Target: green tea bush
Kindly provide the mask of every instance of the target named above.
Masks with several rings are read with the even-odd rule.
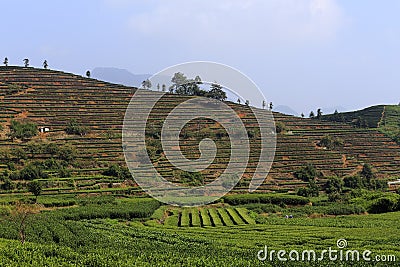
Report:
[[[254,203],[259,203],[270,204],[281,205],[282,203],[286,205],[307,205],[310,201],[308,198],[300,196],[284,194],[240,194],[238,195],[230,195],[223,198],[226,203],[233,205],[240,205]]]

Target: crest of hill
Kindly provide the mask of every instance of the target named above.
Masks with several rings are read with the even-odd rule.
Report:
[[[30,120],[36,122],[39,127],[50,127],[50,132],[33,138],[32,142],[53,142],[59,145],[68,143],[78,150],[77,163],[73,167],[73,174],[85,181],[81,176],[90,176],[84,186],[75,188],[57,184],[57,192],[73,193],[82,189],[103,190],[102,179],[95,179],[104,169],[113,164],[126,165],[122,149],[121,131],[126,108],[133,94],[137,88],[118,85],[59,71],[18,67],[0,67],[0,123],[3,129],[0,133],[0,148],[27,147],[24,143],[10,141],[5,135],[11,120]],[[284,130],[278,136],[274,162],[271,170],[260,189],[266,191],[289,190],[305,186],[305,182],[295,178],[293,173],[305,164],[313,164],[322,173],[318,183],[323,184],[327,177],[351,175],[358,172],[364,163],[370,163],[373,167],[378,178],[390,178],[400,174],[399,165],[400,165],[399,146],[378,130],[367,130],[336,121],[323,121],[274,113],[276,123],[284,124]],[[252,153],[242,181],[235,190],[242,191],[246,189],[259,160],[257,153]],[[168,110],[164,107],[174,106],[189,97],[180,95],[168,95],[159,109],[155,109],[154,116],[162,118]],[[71,118],[91,130],[88,135],[82,136],[67,135],[64,130]],[[171,165],[163,159],[161,154],[154,149],[154,159],[159,171],[168,178],[176,178]],[[221,155],[213,166],[203,172],[206,182],[215,179],[215,173],[221,173],[229,157]],[[329,149],[317,145],[326,134],[344,141],[342,146]],[[248,126],[255,123],[249,114],[249,109],[244,105],[228,103],[244,119],[244,123]],[[371,125],[377,125],[385,107],[374,107],[364,112],[370,116]],[[198,152],[197,143],[185,139],[181,146],[190,152]],[[214,125],[205,125],[203,131],[207,132]],[[252,148],[256,150],[257,144],[252,142]],[[43,160],[49,155],[40,155]],[[220,142],[228,142],[222,138]]]
[[[385,134],[397,142],[400,142],[400,105],[379,105],[370,107],[357,111],[331,114],[322,116],[322,120],[329,121],[343,122],[358,128],[375,128],[381,132]]]

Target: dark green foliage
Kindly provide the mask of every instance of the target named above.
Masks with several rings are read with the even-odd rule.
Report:
[[[372,170],[372,167],[368,164],[364,164],[362,171],[357,175],[344,178],[344,186],[354,189],[360,189],[379,190],[383,191],[387,189],[388,185],[386,180],[377,179],[374,174]]]
[[[233,205],[240,205],[254,203],[276,204],[277,205],[283,204],[288,205],[307,205],[310,201],[309,199],[301,196],[292,195],[284,194],[239,194],[237,195],[231,195],[223,197],[224,202]]]
[[[170,92],[182,95],[197,96],[207,97],[222,101],[226,100],[227,98],[226,92],[222,90],[222,86],[216,83],[212,83],[209,91],[204,90],[199,87],[202,83],[201,79],[198,75],[195,79],[188,79],[183,73],[179,73],[175,73],[171,80],[173,84],[170,88]]]
[[[192,186],[197,186],[204,185],[204,178],[201,172],[195,172],[177,171],[179,172],[175,172],[176,177],[180,179],[178,180],[184,184],[186,184]]]
[[[65,127],[65,132],[68,134],[73,134],[83,136],[89,133],[89,128],[78,123],[76,119],[71,119],[68,124],[66,128]]]
[[[396,189],[396,193],[400,195],[400,187]]]
[[[67,220],[73,220],[92,219],[101,218],[124,219],[129,220],[135,218],[145,218],[149,217],[153,214],[156,209],[160,207],[160,203],[153,199],[144,199],[137,201],[122,201],[113,203],[99,204],[92,204],[75,208],[70,208],[59,212],[60,216]]]
[[[342,189],[344,184],[343,180],[338,177],[333,177],[329,178],[326,185],[326,189],[325,190],[327,194],[334,193],[342,193]]]
[[[34,162],[29,164],[28,165],[19,171],[19,173],[18,178],[24,180],[33,180],[42,178],[46,178],[49,176],[44,172],[44,168],[41,165]]]
[[[130,179],[132,178],[131,174],[128,168],[127,167],[123,167],[115,164],[112,164],[107,170],[103,171],[103,175],[115,177],[125,180]]]
[[[375,128],[379,126],[384,110],[386,114],[390,106],[378,105],[380,106],[375,106],[367,108],[362,110],[350,112],[346,112],[342,113],[336,112],[334,114],[324,115],[322,116],[322,120],[326,121],[330,121],[343,123],[344,122],[352,125],[357,128],[364,128],[371,127]]]
[[[2,177],[2,183],[0,185],[1,190],[9,191],[14,189],[15,187],[15,185],[13,181],[7,176],[8,177]]]
[[[317,177],[318,173],[314,166],[311,164],[307,164],[295,172],[294,171],[294,176],[297,178],[306,182],[314,180]]]
[[[275,125],[276,129],[276,133],[283,133],[288,131],[288,129],[284,123],[282,122],[276,122]]]
[[[344,181],[344,186],[350,188],[354,189],[358,189],[365,188],[365,181],[363,181],[362,177],[358,175],[353,176],[346,177],[342,180]]]
[[[67,144],[60,147],[59,148],[57,152],[56,157],[61,160],[71,163],[73,161],[74,161],[77,156],[77,152],[74,146],[70,145],[71,144]]]
[[[374,179],[374,174],[373,174],[371,165],[367,164],[365,164],[364,163],[363,168],[360,174],[361,176],[367,179],[367,181],[370,181],[373,177]]]
[[[226,93],[222,90],[222,86],[218,84],[214,83],[212,84],[211,85],[211,90],[206,93],[205,96],[211,98],[221,101],[223,101],[227,99],[227,97]]]
[[[35,181],[28,183],[28,188],[29,192],[31,192],[36,198],[36,203],[37,201],[37,197],[41,194],[42,190],[42,186],[40,182],[36,181]]]
[[[271,204],[263,204],[254,203],[250,204],[246,204],[241,207],[243,207],[247,209],[255,212],[259,214],[266,213],[275,213],[282,212],[283,208],[277,205]]]
[[[11,151],[12,156],[16,158],[16,161],[25,160],[27,159],[27,155],[25,151],[25,150],[20,147],[14,147]]]
[[[318,144],[318,146],[322,147],[326,147],[328,149],[336,149],[344,146],[344,140],[340,138],[335,138],[329,135],[325,135]]]
[[[316,117],[317,119],[321,119],[322,115],[322,110],[319,108],[317,111],[317,116]]]
[[[319,188],[317,184],[313,181],[310,181],[307,187],[302,187],[297,190],[297,194],[298,196],[309,197],[315,197],[319,196]]]
[[[9,132],[8,135],[11,140],[18,139],[26,140],[31,138],[36,135],[37,135],[38,131],[37,126],[35,123],[31,122],[22,122],[14,120],[11,120],[10,130],[10,134]]]
[[[391,194],[393,195],[388,195],[377,199],[373,201],[371,205],[369,206],[368,211],[371,213],[384,213],[388,212],[399,211],[400,209],[400,197],[399,195]]]

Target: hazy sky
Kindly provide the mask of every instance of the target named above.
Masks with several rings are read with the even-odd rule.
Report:
[[[22,65],[23,58],[29,58],[32,66],[40,67],[44,59],[48,60],[50,68],[81,74],[96,67],[113,67],[124,68],[134,73],[154,73],[169,66],[188,61],[214,61],[227,64],[242,71],[256,82],[269,100],[278,105],[288,105],[299,112],[306,112],[319,107],[342,106],[348,109],[360,108],[379,103],[399,103],[400,96],[400,1],[394,0],[219,0],[144,0],[54,1],[13,0],[0,2],[2,24],[0,28],[0,58],[8,57],[11,65]]]

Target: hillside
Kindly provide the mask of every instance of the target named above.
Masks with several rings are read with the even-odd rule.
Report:
[[[141,192],[134,182],[119,172],[105,175],[104,171],[114,164],[125,165],[121,142],[121,129],[126,107],[136,89],[104,82],[58,71],[17,67],[0,67],[0,153],[0,173],[12,173],[23,169],[33,162],[42,162],[45,167],[46,178],[41,179],[45,185],[44,194],[107,193],[105,192],[128,193]],[[272,170],[259,190],[289,190],[307,184],[295,178],[293,173],[305,164],[312,163],[322,173],[319,182],[324,184],[325,178],[333,175],[342,176],[357,173],[365,162],[371,164],[379,178],[392,178],[400,175],[400,147],[379,131],[353,127],[344,123],[318,121],[274,113],[275,120],[285,125],[289,130],[278,135],[277,148]],[[218,141],[219,153],[215,162],[203,173],[206,182],[211,180],[222,171],[229,159],[224,148],[230,147],[225,135],[215,134],[221,131],[213,122],[204,121],[197,135],[189,124],[187,134],[182,142],[183,152],[190,157],[196,158],[198,139],[211,133]],[[160,173],[169,179],[181,182],[176,171],[165,159],[159,149],[159,145],[153,139],[169,109],[189,97],[174,95],[166,95],[152,114],[153,123],[149,133],[149,152]],[[249,132],[253,131],[251,159],[241,183],[237,186],[235,190],[245,190],[258,161],[257,151],[259,144],[254,126],[254,119],[246,106],[229,103],[243,119]],[[40,127],[49,128],[49,132],[39,134],[29,141],[11,140],[7,137],[11,120],[35,122]],[[317,145],[326,134],[344,141],[343,145],[331,150]],[[72,121],[81,127],[88,128],[87,135],[66,134],[65,129]],[[11,191],[15,194],[27,193],[26,182],[20,179],[11,179],[14,185]],[[379,108],[375,107],[367,111],[371,118],[367,123],[379,125]],[[51,160],[62,160],[62,167],[68,172],[67,176],[48,164]],[[74,157],[69,159],[61,154],[61,150],[73,152]],[[49,149],[51,142],[58,146],[57,153],[52,153]],[[352,120],[350,116],[345,121]]]
[[[322,116],[322,119],[327,121],[344,122],[358,128],[377,128],[381,132],[385,134],[394,140],[398,142],[400,141],[400,105],[379,105],[377,106],[373,106],[362,110],[350,112],[331,114]]]

